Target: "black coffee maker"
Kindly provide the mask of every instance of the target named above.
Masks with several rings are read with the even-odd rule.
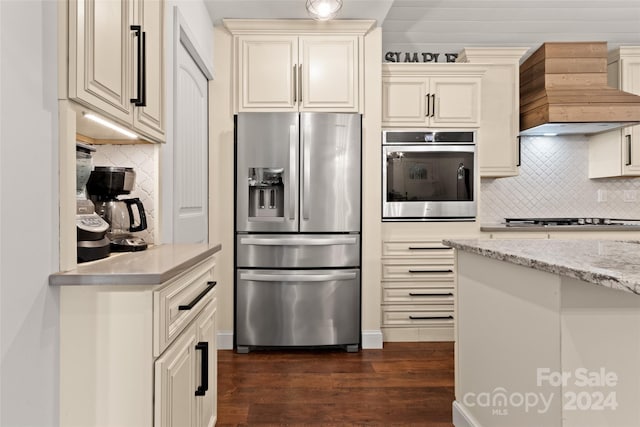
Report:
[[[133,188],[135,181],[135,172],[133,168],[121,167],[96,166],[92,172],[87,183],[87,189],[95,205],[96,212],[109,223],[109,229],[106,236],[110,239],[112,251],[127,252],[145,250],[148,245],[141,237],[131,234],[147,229],[145,210],[139,198],[118,198],[119,196],[129,194]]]

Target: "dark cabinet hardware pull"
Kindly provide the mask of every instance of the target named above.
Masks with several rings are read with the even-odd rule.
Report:
[[[412,320],[452,320],[454,316],[411,316],[410,314],[409,318]]]
[[[137,38],[137,61],[138,65],[137,74],[137,87],[138,93],[136,98],[131,98],[130,102],[137,106],[146,106],[146,36],[145,32],[142,32],[142,27],[139,25],[131,25],[129,30],[134,31]]]
[[[410,291],[409,295],[411,296],[428,297],[448,297],[453,296],[453,293],[430,293],[432,294],[426,293],[411,293]]]
[[[195,392],[195,396],[204,396],[208,390],[208,342],[198,342],[195,347],[196,350],[202,351],[201,364],[201,385],[196,388]]]
[[[516,166],[519,167],[521,166],[521,137],[519,136],[517,137],[518,141],[518,161]]]
[[[419,273],[428,274],[449,273],[453,273],[453,270],[408,270],[410,274],[411,273]]]
[[[627,144],[627,160],[625,164],[627,166],[631,165],[632,163],[632,152],[631,135],[625,135],[626,140]]]
[[[426,94],[426,97],[427,105],[425,117],[429,117],[430,113],[430,108],[431,110],[430,103],[430,94]]]
[[[180,310],[191,310],[208,292],[216,286],[217,282],[213,281],[209,281],[207,284],[207,288],[198,295],[192,302],[187,305],[179,305],[178,308]]]
[[[444,246],[446,247],[410,247],[407,249],[412,250],[443,250],[450,249],[452,248],[448,247]]]
[[[431,105],[432,110],[431,117],[435,117],[435,94],[433,94],[431,95],[432,99],[432,103],[431,101],[432,107]]]

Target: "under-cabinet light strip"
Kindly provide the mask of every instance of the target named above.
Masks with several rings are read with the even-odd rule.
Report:
[[[90,113],[83,113],[84,117],[95,122],[115,131],[120,133],[132,139],[137,139],[138,135],[112,123],[100,117]]]

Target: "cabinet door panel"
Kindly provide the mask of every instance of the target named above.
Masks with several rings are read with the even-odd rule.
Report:
[[[70,3],[69,12],[69,97],[82,103],[94,106],[122,120],[130,122],[132,107],[130,100],[130,76],[128,72],[130,64],[130,45],[132,38],[132,33],[129,28],[133,11],[132,3],[128,0],[117,1],[101,0],[80,0]]]
[[[623,134],[623,175],[631,175],[635,176],[640,174],[640,125],[624,129]],[[621,80],[622,84],[621,87],[624,91],[638,95],[640,95],[640,58],[627,59],[623,58],[621,61]]]
[[[146,65],[145,69],[146,83],[146,107],[135,107],[134,122],[134,127],[141,131],[164,141],[164,51],[163,34],[163,2],[155,0],[139,1],[134,19],[134,23],[142,25],[142,29],[145,33],[145,47]],[[139,90],[136,85],[137,67],[137,48],[133,45],[131,58],[132,64],[131,93],[137,94]]]
[[[436,126],[455,126],[474,127],[479,125],[480,115],[479,109],[480,93],[480,79],[464,78],[453,78],[439,77],[431,79],[429,94],[435,94],[435,105],[431,106],[432,112],[431,125]]]
[[[301,69],[301,89],[302,93],[301,110],[314,111],[328,110],[337,112],[358,111],[358,37],[352,36],[324,36],[320,37],[300,37],[299,65]]]
[[[195,371],[195,363],[196,327],[192,324],[183,334],[155,363],[155,399],[154,406],[155,414],[154,421],[155,427],[189,427],[195,425],[194,395],[196,388]]]
[[[238,84],[239,92],[239,111],[256,111],[262,109],[266,111],[297,111],[297,104],[295,100],[297,94],[294,88],[294,79],[298,77],[297,66],[298,44],[296,37],[282,36],[245,36],[239,38],[239,80]]]
[[[212,427],[216,424],[217,414],[217,348],[216,335],[217,326],[216,322],[217,300],[215,297],[203,310],[198,319],[197,332],[198,342],[208,342],[208,389],[204,396],[196,396],[196,422],[198,427]],[[199,382],[201,377],[202,354],[197,354],[196,367],[196,381]]]
[[[382,83],[382,100],[383,104],[382,119],[383,126],[398,126],[417,125],[419,126],[427,124],[426,98],[427,92],[427,80],[424,78],[406,77],[384,77]]]

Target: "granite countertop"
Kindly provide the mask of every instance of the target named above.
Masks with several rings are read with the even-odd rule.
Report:
[[[578,279],[595,284],[640,295],[640,244],[636,241],[602,240],[496,240],[471,239],[469,240],[444,240],[443,243],[459,250],[548,272]]]
[[[205,259],[221,250],[221,244],[163,244],[155,246],[143,251],[124,253],[116,253],[105,259],[80,264],[74,269],[69,271],[56,273],[49,276],[49,285],[134,285],[138,284],[151,285],[160,284],[180,274]]]
[[[636,232],[640,232],[640,225],[622,224],[598,225],[537,225],[515,226],[508,226],[504,223],[489,223],[487,224],[481,224],[480,231],[491,232],[543,232],[556,231],[579,232],[590,232],[594,231],[599,232],[616,232],[621,231]]]

